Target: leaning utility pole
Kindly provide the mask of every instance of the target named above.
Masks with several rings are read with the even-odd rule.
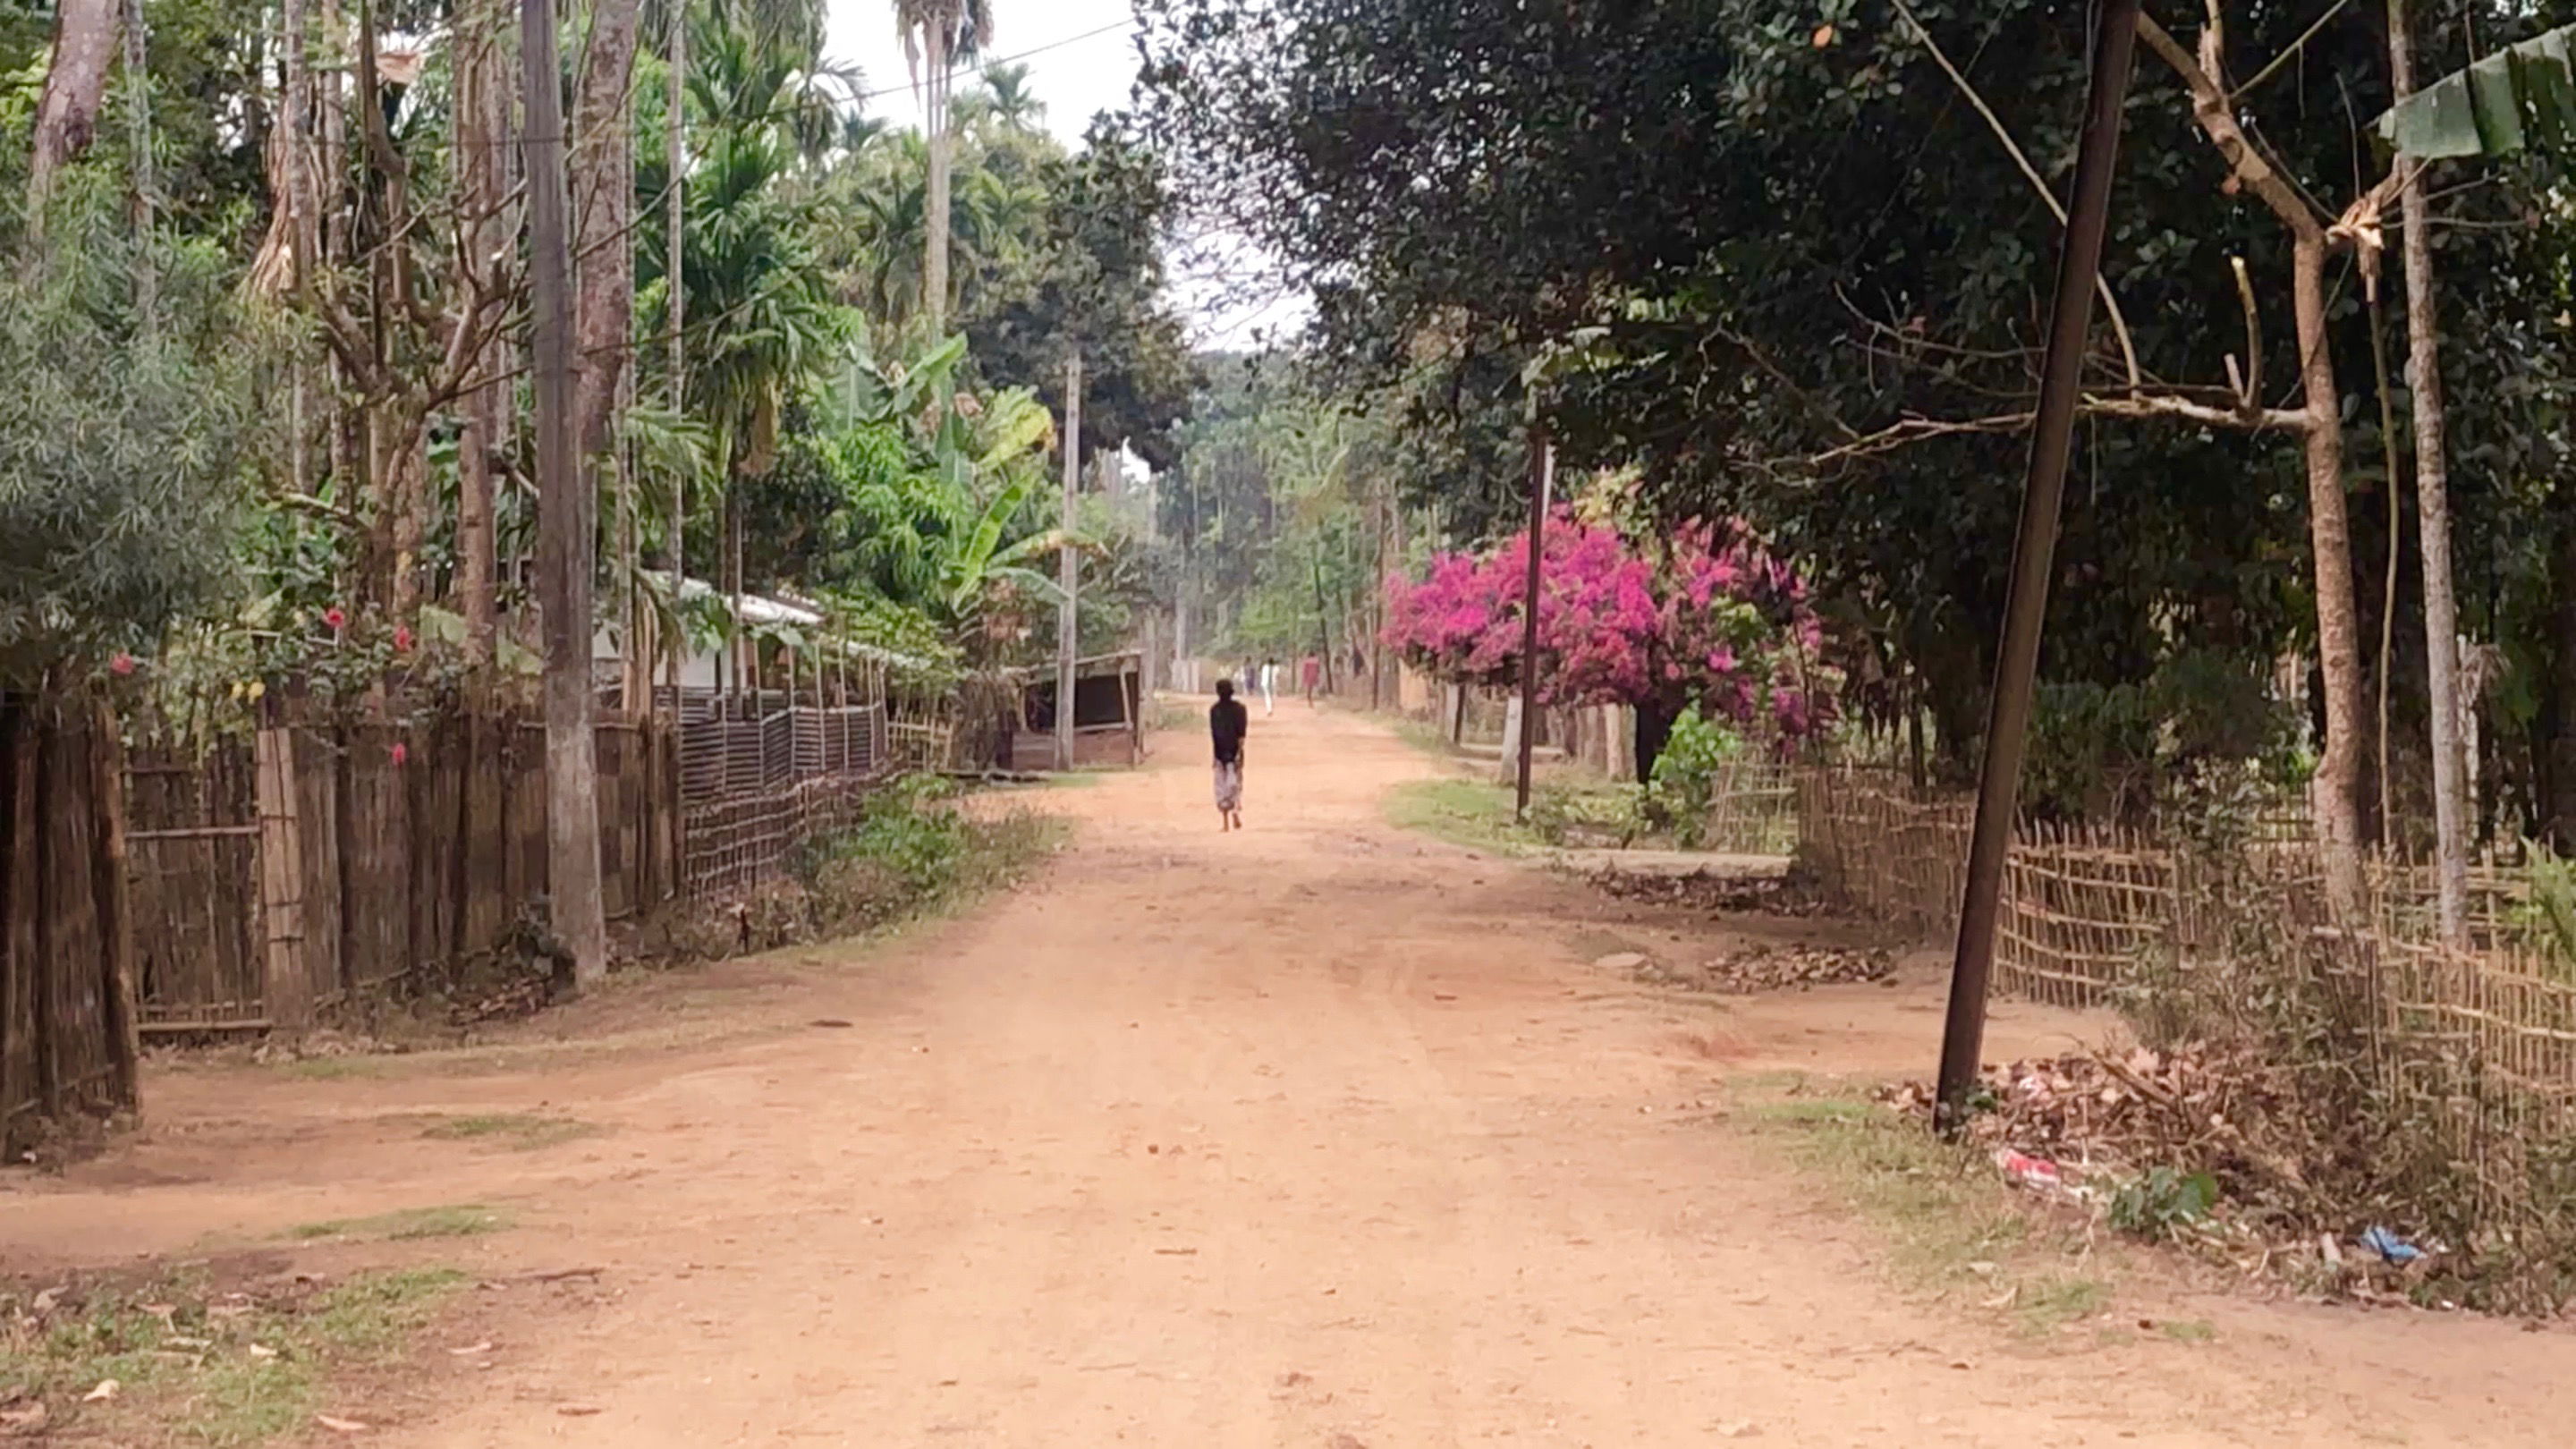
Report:
[[[2037,662],[2098,267],[2104,239],[2141,0],[2098,0],[2088,100],[2060,260],[1991,700],[1939,1070],[1936,1122],[1945,1135],[1961,1129],[1967,1098],[1978,1078],[2001,883],[2013,829]]]
[[[1057,766],[1068,773],[1074,766],[1077,623],[1077,560],[1074,548],[1080,478],[1080,410],[1082,379],[1081,355],[1078,346],[1069,353],[1066,366],[1066,398],[1064,408],[1061,534],[1058,569],[1061,596],[1058,613],[1058,656],[1055,725]]]
[[[595,505],[575,448],[572,299],[564,123],[554,7],[550,0],[521,0],[537,479],[539,494],[539,588],[543,629],[550,927],[560,947],[570,954],[577,986],[605,979],[606,949],[596,797],[592,616],[595,561]]]

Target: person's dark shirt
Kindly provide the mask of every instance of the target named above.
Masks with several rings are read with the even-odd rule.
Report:
[[[1244,738],[1248,730],[1248,710],[1239,698],[1221,699],[1212,706],[1209,717],[1215,760],[1220,763],[1240,763]]]

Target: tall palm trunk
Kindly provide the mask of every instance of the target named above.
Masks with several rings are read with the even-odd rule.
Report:
[[[2409,390],[2413,405],[2415,472],[2423,571],[2436,815],[2437,915],[2444,941],[2457,948],[2467,948],[2467,808],[2461,718],[2468,702],[2460,697],[2457,612],[2452,578],[2443,395],[2439,366],[2437,301],[2421,167],[2401,158],[2402,249],[2406,282]],[[2415,91],[2411,36],[2404,0],[2387,0],[2387,22],[2392,88],[2400,103]]]
[[[51,57],[37,104],[28,185],[28,221],[30,236],[41,236],[44,213],[58,172],[91,145],[119,38],[119,0],[63,0],[57,7]]]
[[[948,288],[951,225],[949,131],[950,58],[948,28],[944,23],[926,26],[926,56],[927,68],[925,130],[928,154],[925,227],[926,241],[923,278],[923,306],[933,338],[944,336]]]
[[[620,382],[631,349],[633,224],[631,85],[640,18],[640,0],[596,0],[573,119],[573,153],[570,164],[574,230],[576,385],[579,447],[588,464],[610,447]]]
[[[510,111],[506,64],[510,14],[507,0],[473,0],[463,15],[455,81],[460,178],[467,221],[460,231],[461,265],[478,274],[499,270],[514,230],[501,212],[509,189],[506,164]],[[500,470],[496,462],[508,445],[507,384],[492,380],[504,372],[502,345],[497,337],[473,363],[473,374],[482,380],[463,399],[464,424],[459,449],[456,592],[466,627],[468,659],[477,666],[491,663],[497,636],[495,486]]]
[[[682,0],[668,0],[666,115],[665,119],[666,187],[665,203],[666,253],[667,406],[676,413],[686,405],[687,385],[685,242],[686,109],[688,5]],[[675,469],[672,485],[670,531],[668,543],[673,630],[669,659],[675,711],[687,652],[687,631],[680,611],[685,580],[686,475]]]
[[[155,183],[147,58],[148,36],[141,0],[122,0],[124,69],[127,112],[132,223],[138,236],[147,240],[155,221]],[[157,302],[158,271],[148,246],[137,253],[133,276],[137,312],[143,326],[150,328]]]

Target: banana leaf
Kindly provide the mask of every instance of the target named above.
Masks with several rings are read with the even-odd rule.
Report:
[[[2576,43],[2576,25],[2545,32],[2430,83],[2379,118],[2374,129],[2402,156],[2425,159],[2505,156],[2528,149],[2566,155],[2576,144],[2576,75],[2571,75],[2571,43]]]

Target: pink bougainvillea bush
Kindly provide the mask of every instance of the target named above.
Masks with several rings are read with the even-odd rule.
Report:
[[[1738,527],[1691,522],[1649,549],[1559,508],[1549,519],[1540,563],[1539,634],[1540,693],[1548,703],[1626,703],[1674,715],[1689,706],[1788,741],[1802,738],[1831,724],[1834,712],[1817,658],[1822,636],[1801,578]],[[1523,633],[1529,544],[1526,530],[1481,555],[1437,555],[1422,580],[1388,578],[1385,642],[1419,668],[1444,678],[1501,687],[1516,680]]]

